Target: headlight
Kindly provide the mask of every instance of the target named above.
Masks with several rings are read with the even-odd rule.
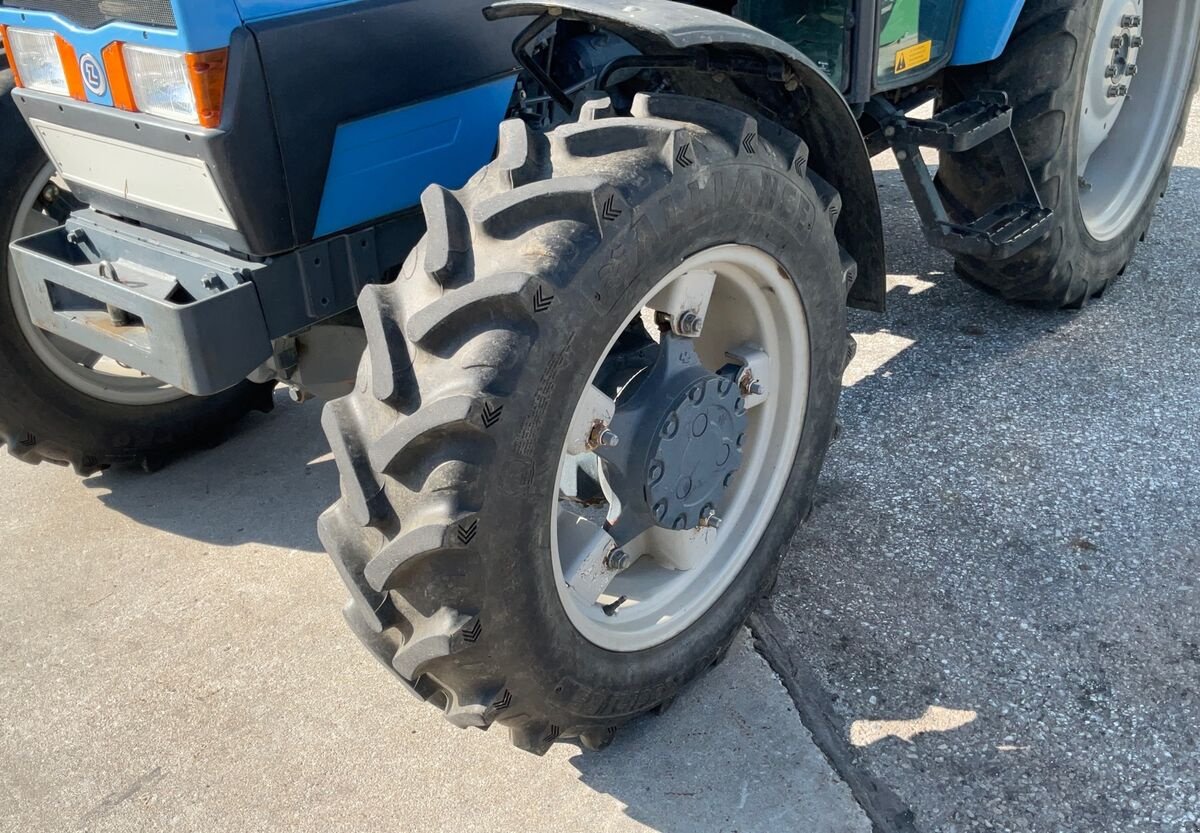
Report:
[[[81,99],[85,98],[82,81],[74,51],[68,43],[53,32],[12,27],[0,27],[0,34],[4,34],[4,44],[13,66],[15,80],[18,85],[30,89],[71,96]]]
[[[114,103],[119,107],[210,128],[219,126],[227,66],[228,52],[224,50],[202,53],[183,53],[128,44],[114,44],[103,50],[110,77],[119,80],[114,85]]]

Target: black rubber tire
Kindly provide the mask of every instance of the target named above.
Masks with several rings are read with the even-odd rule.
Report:
[[[838,194],[806,169],[807,149],[798,138],[725,106],[688,98],[642,95],[627,118],[612,114],[606,101],[586,104],[579,121],[539,135],[516,119],[502,124],[498,158],[458,193],[432,186],[422,198],[429,228],[394,284],[367,288],[359,302],[369,342],[354,394],[326,405],[323,420],[340,471],[343,496],[319,520],[320,537],[351,594],[345,618],[369,649],[410,688],[460,726],[506,725],[516,746],[541,755],[555,740],[577,738],[590,749],[604,745],[620,723],[670,701],[682,686],[721,657],[753,606],[771,586],[782,549],[811,505],[813,491],[833,431],[846,353],[845,298],[854,270],[834,239]],[[800,452],[772,526],[729,591],[687,631],[656,647],[636,653],[609,653],[585,639],[569,621],[556,590],[549,543],[560,453],[574,403],[632,303],[689,255],[729,241],[757,245],[782,262],[800,288],[811,328],[812,378]]]
[[[0,214],[0,441],[18,458],[30,463],[49,462],[71,465],[83,476],[113,465],[135,465],[154,469],[179,451],[211,445],[224,436],[230,426],[252,409],[271,410],[273,385],[246,382],[213,397],[187,397],[165,404],[131,407],[101,401],[72,388],[46,367],[29,345],[17,321],[14,304],[24,302],[10,292],[8,244],[21,201],[45,166],[46,157],[11,99],[12,72],[0,70]]]
[[[970,282],[1007,299],[1046,308],[1080,308],[1122,275],[1152,220],[1155,207],[1166,189],[1174,158],[1184,136],[1191,99],[1197,89],[1195,71],[1167,157],[1139,213],[1123,233],[1110,241],[1097,241],[1087,230],[1079,206],[1079,187],[1076,158],[1084,81],[1100,5],[1096,0],[1027,0],[1005,54],[989,63],[946,72],[943,103],[949,105],[971,97],[983,90],[1007,91],[1014,108],[1013,126],[1045,205],[1055,212],[1054,228],[1048,237],[1012,259],[994,262],[964,257],[957,260],[957,272]],[[960,205],[969,216],[978,216],[1005,200],[1003,175],[977,153],[943,154],[937,181],[950,203]]]

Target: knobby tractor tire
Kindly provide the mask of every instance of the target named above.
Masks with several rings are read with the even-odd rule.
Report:
[[[1096,0],[1027,0],[1004,55],[989,63],[947,72],[944,104],[953,104],[985,90],[1005,90],[1014,108],[1013,126],[1044,204],[1053,210],[1056,218],[1051,235],[1012,259],[996,262],[964,257],[957,260],[957,272],[971,283],[1007,299],[1047,308],[1080,308],[1122,275],[1150,224],[1157,202],[1165,192],[1175,155],[1184,138],[1190,101],[1197,90],[1195,69],[1190,74],[1191,83],[1164,162],[1138,213],[1117,237],[1103,242],[1092,237],[1081,215],[1077,147],[1086,73],[1101,3]],[[938,178],[944,193],[975,216],[1006,200],[1003,174],[971,153],[942,155]]]
[[[772,584],[780,551],[811,506],[812,492],[831,436],[846,357],[845,300],[854,265],[840,251],[832,230],[841,198],[806,167],[807,149],[798,138],[722,105],[682,97],[641,95],[627,117],[613,114],[606,100],[585,104],[579,121],[540,135],[516,119],[502,124],[498,158],[459,192],[430,187],[422,199],[430,229],[393,284],[368,288],[359,301],[370,343],[353,394],[327,405],[323,420],[339,467],[343,497],[320,518],[319,534],[351,594],[345,618],[367,647],[417,695],[441,709],[459,727],[508,726],[516,746],[541,755],[555,740],[577,738],[590,749],[604,746],[621,723],[670,702],[682,686],[722,657],[751,608]],[[647,650],[623,653],[601,650],[572,626],[556,589],[550,544],[561,454],[569,420],[592,370],[639,299],[688,256],[732,241],[756,246],[775,257],[798,286],[810,323],[812,368],[803,436],[776,518],[730,589],[684,633]]]
[[[216,442],[232,424],[252,409],[269,410],[272,405],[271,386],[246,383],[212,397],[186,397],[165,403],[130,406],[100,400],[70,386],[47,367],[28,342],[17,319],[23,299],[13,291],[8,247],[22,202],[48,162],[9,94],[12,88],[12,73],[0,71],[0,336],[0,442],[17,458],[31,463],[48,462],[71,465],[83,476],[113,465],[138,465],[152,469],[176,452]]]

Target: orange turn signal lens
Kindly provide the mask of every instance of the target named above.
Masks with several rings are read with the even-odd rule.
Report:
[[[189,78],[196,103],[196,110],[201,127],[216,128],[220,125],[228,65],[228,48],[200,53],[193,53],[186,56]]]
[[[75,50],[67,41],[57,34],[55,39],[59,56],[62,62],[63,72],[66,78],[69,93],[72,98],[81,101],[86,101],[87,97],[82,74]]]
[[[14,83],[16,87],[23,87],[20,73],[14,57],[14,52],[9,42],[7,30],[8,26],[0,25],[0,45],[2,45],[5,53],[9,58],[8,62],[13,75]]]
[[[123,44],[119,42],[113,42],[103,48],[102,57],[108,79],[114,106],[122,110],[134,112],[138,109],[130,82],[124,57]]]

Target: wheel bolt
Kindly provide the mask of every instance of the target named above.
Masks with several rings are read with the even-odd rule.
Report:
[[[677,331],[678,335],[686,337],[695,337],[700,335],[704,321],[702,317],[693,312],[685,312],[679,317],[677,325]]]
[[[588,438],[587,445],[589,449],[594,450],[599,447],[616,448],[619,444],[619,437],[601,420],[597,420],[594,424]]]
[[[606,566],[611,570],[617,571],[626,569],[630,565],[631,560],[628,554],[623,550],[619,549],[615,549],[606,556],[605,561]]]
[[[765,394],[765,385],[759,380],[755,378],[749,369],[744,369],[739,377],[739,389],[743,396],[749,396],[751,395],[760,396]]]

